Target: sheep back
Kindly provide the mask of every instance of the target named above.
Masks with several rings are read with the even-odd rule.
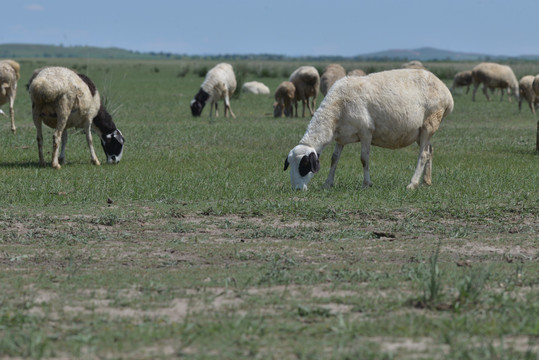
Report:
[[[326,96],[309,124],[306,132],[300,143],[312,146],[319,152],[325,145],[334,140],[338,143],[345,144],[359,141],[365,131],[372,132],[372,145],[393,149],[401,148],[418,141],[421,128],[432,134],[438,129],[441,119],[453,110],[454,103],[450,92],[444,83],[427,70],[400,69],[375,73],[361,77],[346,77],[337,81]]]
[[[216,101],[225,97],[225,95],[231,96],[235,92],[237,84],[232,65],[225,63],[220,63],[208,71],[204,81],[201,86],[202,90],[209,94],[209,98],[208,101]]]
[[[477,65],[472,69],[472,76],[474,84],[482,83],[489,88],[510,88],[514,95],[518,95],[518,81],[511,68],[508,66],[495,63],[489,63],[485,62]]]
[[[303,99],[302,93],[306,98],[311,96],[316,97],[320,88],[320,77],[315,67],[311,66],[301,66],[293,72],[290,76],[289,81],[293,83],[296,88],[296,96],[297,100]]]
[[[365,76],[366,74],[366,72],[361,69],[356,69],[349,71],[347,74],[347,76]]]
[[[251,81],[243,84],[242,89],[243,92],[255,94],[259,94],[266,95],[270,94],[270,90],[266,85],[261,82],[255,81]]]
[[[57,114],[55,113],[59,110],[70,115],[67,122],[66,127],[80,127],[84,125],[84,119],[93,119],[97,115],[101,105],[99,93],[95,87],[91,91],[91,87],[80,75],[69,69],[61,67],[47,67],[33,74],[28,87],[33,105],[39,111],[44,123],[51,127],[56,128]],[[60,103],[68,107],[67,109],[57,109],[58,104],[57,100],[64,96],[68,101]],[[75,114],[79,116],[71,116]]]
[[[326,66],[323,74],[320,79],[320,90],[324,96],[325,96],[333,84],[339,79],[346,76],[346,72],[344,68],[339,64],[330,64]]]

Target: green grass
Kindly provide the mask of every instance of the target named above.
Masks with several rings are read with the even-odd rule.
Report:
[[[155,359],[163,358],[226,359],[250,358],[299,359],[333,358],[338,359],[537,359],[539,348],[539,244],[536,237],[539,229],[539,164],[535,144],[536,119],[525,106],[519,114],[516,102],[487,101],[481,93],[474,104],[470,95],[454,94],[455,108],[434,137],[433,185],[412,191],[405,190],[415,169],[417,146],[399,150],[371,149],[372,188],[363,190],[359,143],[344,148],[333,189],[320,189],[329,170],[332,145],[322,153],[322,169],[311,182],[307,192],[291,191],[288,172],[283,172],[284,157],[303,135],[309,119],[275,119],[271,117],[273,97],[240,94],[231,101],[237,119],[217,118],[209,121],[207,108],[200,119],[191,117],[188,105],[203,80],[195,70],[210,63],[62,59],[21,61],[22,73],[16,105],[17,134],[11,133],[7,119],[0,123],[0,181],[3,197],[0,209],[0,358],[94,358]],[[59,171],[39,167],[30,101],[24,87],[33,69],[49,63],[65,65],[86,72],[96,83],[127,140],[121,164],[92,166],[83,134],[70,130],[66,165]],[[233,63],[242,72],[242,81],[261,80],[274,90],[294,63],[254,62]],[[52,130],[44,130],[45,157],[50,160]],[[436,63],[427,65],[448,71],[468,64]],[[514,66],[537,74],[539,67],[525,62]],[[358,63],[349,67],[367,68],[387,65]],[[254,68],[267,77],[256,77]]]

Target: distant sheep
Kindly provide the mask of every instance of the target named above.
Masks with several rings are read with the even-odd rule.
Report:
[[[298,116],[297,107],[297,102],[301,100],[302,101],[303,109],[302,117],[305,117],[305,106],[308,106],[311,116],[313,115],[316,108],[316,100],[320,87],[320,77],[318,71],[312,66],[301,66],[292,73],[289,79],[289,81],[293,83],[296,89],[294,103],[296,117]],[[311,98],[311,102],[309,102],[309,98]]]
[[[426,69],[422,62],[421,62],[417,60],[415,60],[402,64],[402,68],[405,69]]]
[[[535,93],[533,86],[535,76],[531,75],[527,75],[522,77],[519,82],[519,101],[518,105],[519,109],[519,113],[521,110],[522,102],[524,98],[528,103],[531,111],[534,115],[536,113],[536,109],[539,105],[539,97]]]
[[[457,73],[454,77],[453,83],[451,88],[451,92],[454,92],[457,87],[462,87],[466,86],[466,94],[470,93],[469,92],[470,86],[472,83],[472,73],[471,69],[466,71],[462,71]]]
[[[261,94],[266,95],[270,94],[270,90],[266,85],[261,82],[255,81],[250,81],[252,82],[247,82],[243,84],[242,88],[242,92],[244,92],[254,94]]]
[[[292,116],[293,112],[292,103],[294,102],[296,89],[293,83],[289,81],[283,81],[278,87],[275,92],[275,102],[273,106],[274,108],[274,117]]]
[[[333,84],[342,77],[346,76],[346,72],[344,68],[339,64],[330,64],[326,66],[323,74],[320,79],[320,90],[324,96],[325,96]]]
[[[14,133],[16,130],[14,115],[14,103],[16,96],[17,88],[17,84],[20,77],[20,65],[16,62],[12,60],[0,60],[0,106],[4,104],[9,102],[9,107],[11,123],[11,129]],[[0,108],[0,115],[8,116],[3,112]]]
[[[195,96],[190,105],[193,116],[200,116],[204,107],[206,102],[210,102],[210,119],[212,116],[213,108],[215,105],[215,113],[218,118],[218,109],[217,102],[220,100],[224,100],[224,109],[225,117],[228,117],[228,110],[233,118],[235,117],[230,105],[230,98],[235,91],[237,85],[235,76],[232,65],[225,63],[220,63],[208,71],[199,91]]]
[[[356,69],[349,71],[347,74],[347,76],[365,76],[366,74],[366,72],[360,69]]]
[[[498,63],[481,63],[472,68],[472,75],[474,87],[472,98],[472,101],[475,101],[475,94],[480,84],[483,84],[483,92],[489,102],[490,98],[488,94],[487,88],[492,90],[498,88],[502,89],[500,101],[502,101],[504,92],[503,90],[507,89],[508,95],[516,96],[515,97],[518,101],[519,97],[519,87],[517,79],[512,70],[509,66],[497,64]],[[509,102],[512,99],[509,97]]]
[[[363,188],[372,185],[369,170],[369,157],[371,145],[392,149],[403,148],[415,142],[419,143],[419,154],[415,172],[407,189],[416,189],[422,175],[426,184],[431,185],[432,153],[431,138],[438,128],[443,118],[452,112],[454,104],[450,91],[443,82],[430,72],[425,70],[400,69],[375,73],[361,77],[346,77],[336,82],[322,102],[311,120],[303,137],[297,146],[290,151],[285,161],[284,171],[290,166],[291,185],[295,189],[306,190],[308,182],[320,168],[319,155],[330,142],[336,142],[328,177],[324,186],[329,187],[333,186],[335,172],[343,147],[348,143],[361,142],[361,160],[364,172]]]
[[[69,69],[61,67],[47,67],[35,71],[28,84],[28,89],[32,103],[32,110],[33,120],[37,130],[37,139],[40,165],[44,166],[43,149],[42,122],[54,129],[53,140],[52,168],[60,169],[65,159],[65,148],[67,141],[67,129],[73,127],[84,128],[88,145],[90,149],[92,163],[100,165],[93,146],[91,130],[95,130],[99,135],[108,163],[117,163],[121,160],[123,152],[124,138],[112,120],[111,116],[101,102],[100,96],[94,83],[85,75],[76,73]],[[61,142],[61,151],[59,157],[58,152]]]

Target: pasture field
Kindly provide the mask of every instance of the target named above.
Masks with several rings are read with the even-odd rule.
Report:
[[[291,191],[289,173],[282,171],[285,157],[301,138],[309,120],[271,118],[273,96],[238,95],[231,100],[236,119],[219,117],[210,121],[206,107],[201,118],[192,118],[188,104],[202,82],[201,74],[216,62],[49,59],[21,61],[22,73],[16,105],[16,135],[10,132],[8,119],[0,119],[0,358],[100,359],[538,359],[539,348],[539,154],[535,151],[536,119],[524,103],[521,114],[514,102],[487,101],[481,93],[474,102],[460,90],[454,95],[455,109],[434,136],[433,186],[406,191],[417,160],[417,145],[400,150],[371,149],[372,189],[361,189],[362,173],[358,143],[344,148],[332,190],[320,189],[329,170],[332,145],[321,154],[321,169],[305,192]],[[33,69],[50,63],[73,67],[93,78],[127,141],[121,164],[92,166],[84,135],[79,131],[70,131],[66,163],[60,171],[39,167],[31,106],[25,85]],[[261,80],[273,91],[299,63],[234,63],[240,81]],[[473,65],[465,63],[427,63],[450,87],[452,74]],[[512,64],[517,76],[539,73],[539,63]],[[400,66],[392,63],[346,64],[371,71]],[[52,131],[44,129],[45,156],[50,160]],[[98,158],[105,160],[98,139],[94,136]]]

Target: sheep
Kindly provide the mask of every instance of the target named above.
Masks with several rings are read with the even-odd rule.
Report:
[[[12,60],[0,60],[0,106],[8,102],[9,102],[9,107],[11,123],[11,128],[12,132],[16,132],[16,129],[14,117],[14,102],[16,97],[17,87],[17,83],[20,77],[20,65],[16,62]],[[0,111],[1,115],[7,116],[1,109]]]
[[[306,103],[312,116],[316,107],[316,100],[320,86],[320,77],[317,70],[312,66],[301,66],[290,75],[289,81],[293,83],[296,89],[294,102],[295,112],[295,116],[298,117],[297,107],[297,103],[300,99],[302,101],[303,109],[302,117],[305,117],[305,107]],[[308,100],[312,97],[311,104]]]
[[[327,144],[335,140],[336,144],[331,160],[331,167],[324,187],[328,188],[333,186],[335,171],[344,145],[361,141],[361,159],[364,173],[363,188],[372,186],[369,171],[369,154],[371,145],[392,149],[404,148],[416,141],[419,145],[419,155],[415,172],[407,189],[414,189],[418,187],[420,178],[424,171],[424,180],[426,184],[431,185],[432,156],[433,152],[430,139],[439,127],[442,119],[452,112],[454,104],[450,91],[445,84],[429,71],[412,69],[398,69],[376,73],[361,77],[346,77],[336,82],[321,104],[311,120],[303,137],[297,146],[290,151],[285,161],[284,171],[290,166],[291,185],[293,189],[307,190],[307,184],[320,168],[319,155]]]
[[[454,93],[455,89],[458,87],[462,87],[466,86],[466,94],[470,93],[469,92],[470,86],[472,83],[472,71],[470,70],[465,70],[467,71],[462,71],[455,74],[453,82],[451,89],[451,92]]]
[[[508,66],[495,63],[489,63],[485,62],[477,65],[472,69],[472,76],[474,87],[472,98],[472,101],[475,101],[475,96],[477,89],[482,82],[483,84],[483,92],[489,102],[490,100],[487,89],[488,88],[492,90],[498,88],[502,90],[500,101],[503,101],[503,90],[507,88],[508,95],[512,94],[518,101],[519,99],[518,82],[511,68]],[[511,101],[510,96],[509,97],[509,101]]]
[[[99,93],[94,83],[85,75],[77,73],[67,68],[61,67],[45,67],[34,72],[28,83],[28,89],[32,104],[32,114],[37,133],[37,140],[40,166],[44,166],[43,149],[42,122],[54,129],[53,140],[52,167],[59,170],[65,159],[65,148],[67,141],[67,129],[72,127],[83,128],[90,151],[92,164],[100,165],[93,146],[91,130],[96,131],[101,140],[102,146],[107,158],[107,163],[119,163],[122,157],[125,139],[112,120],[111,116],[102,104]],[[58,153],[61,139],[61,146],[60,157]]]
[[[417,60],[413,60],[403,64],[402,65],[401,67],[404,69],[426,69],[422,63],[423,62],[421,62]]]
[[[259,94],[266,95],[270,94],[270,90],[266,85],[261,82],[255,81],[251,81],[243,84],[242,88],[242,92],[250,93],[255,94]]]
[[[366,74],[366,72],[361,69],[356,69],[349,71],[347,74],[347,76],[365,76]]]
[[[324,96],[325,96],[333,84],[339,79],[346,76],[346,72],[344,68],[339,64],[330,64],[326,66],[323,74],[320,79],[320,90]]]
[[[536,113],[535,109],[539,106],[539,98],[537,97],[533,88],[533,83],[536,76],[530,75],[526,75],[521,78],[519,82],[519,103],[518,101],[519,113],[521,110],[522,102],[524,98],[528,103],[531,111],[534,115]]]
[[[273,105],[274,111],[274,117],[292,116],[293,112],[292,103],[294,102],[296,89],[293,83],[289,81],[283,81],[276,90],[274,95],[275,101]]]
[[[205,105],[209,101],[211,105],[210,108],[210,119],[212,116],[213,108],[215,105],[215,116],[218,117],[218,109],[217,102],[222,99],[224,100],[224,108],[225,117],[228,117],[228,110],[234,119],[235,115],[232,110],[230,104],[230,98],[236,89],[237,83],[232,65],[225,63],[219,63],[208,71],[199,91],[191,102],[190,104],[191,110],[193,116],[200,116]]]

